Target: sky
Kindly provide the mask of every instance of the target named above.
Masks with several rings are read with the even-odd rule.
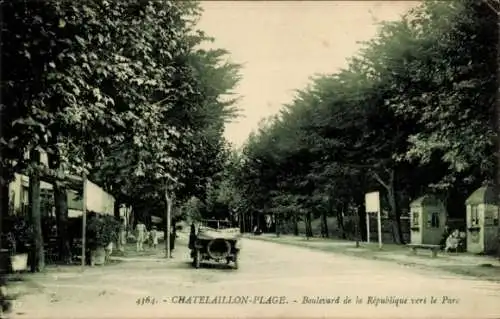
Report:
[[[414,1],[201,1],[204,12],[198,26],[210,36],[215,37],[215,41],[211,46],[227,49],[231,53],[229,57],[232,62],[243,64],[242,79],[234,92],[242,97],[237,105],[241,110],[241,117],[226,126],[225,136],[235,147],[240,147],[252,131],[258,128],[259,122],[263,119],[277,113],[283,105],[292,101],[296,90],[306,87],[311,76],[320,73],[332,73],[347,66],[347,59],[356,54],[361,47],[359,41],[366,41],[376,36],[378,22],[383,21],[398,20],[407,10],[419,3]]]

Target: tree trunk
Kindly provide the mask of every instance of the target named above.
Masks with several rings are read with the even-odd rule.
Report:
[[[130,206],[126,206],[125,209],[125,216],[126,226],[125,230],[126,238],[127,240],[130,232],[130,222],[131,208]]]
[[[164,233],[165,243],[166,254],[166,258],[170,258],[172,253],[171,248],[171,242],[170,244],[171,239],[170,234],[172,230],[171,227],[171,219],[172,199],[167,195],[169,194],[165,193],[166,207],[165,215],[166,229]]]
[[[392,186],[392,188],[388,195],[391,209],[391,213],[393,230],[393,237],[395,237],[395,243],[400,244],[405,244],[401,226],[400,215],[398,211],[397,203],[394,192],[394,188]]]
[[[246,223],[245,218],[246,220],[246,213],[245,215],[243,211],[241,211],[240,214],[240,221],[241,219],[240,230],[243,233],[247,232],[246,231]]]
[[[115,219],[119,221],[121,219],[120,212],[120,202],[116,199],[115,198],[114,207],[114,215]]]
[[[40,194],[41,192],[41,186],[39,174],[36,170],[29,176],[29,196],[30,218],[33,231],[33,247],[32,245],[33,252],[33,256],[31,268],[32,272],[42,271],[45,265],[44,256],[44,251],[42,230]],[[30,151],[30,161],[32,166],[35,166],[39,164],[40,156],[39,151]]]
[[[293,215],[293,220],[294,234],[295,236],[299,236],[298,218],[298,217],[296,212],[294,212]]]
[[[360,220],[360,216],[362,216],[363,212],[362,206],[358,205],[356,205],[355,218],[356,240],[356,247],[360,247],[359,242],[362,241],[361,229]]]
[[[1,238],[2,238],[1,234],[3,234],[3,230],[4,221],[9,214],[9,185],[6,180],[2,178],[2,180],[0,180],[0,247],[2,247],[2,242]]]
[[[279,237],[280,237],[281,228],[280,225],[281,224],[280,222],[281,220],[280,215],[275,213],[274,217],[275,225],[276,236]]]
[[[70,243],[68,233],[68,213],[67,192],[66,188],[62,186],[56,184],[53,186],[54,192],[54,202],[55,206],[56,222],[58,237],[59,259],[65,263],[69,264],[71,261],[71,254]]]
[[[132,231],[135,229],[136,218],[135,217],[135,209],[133,205],[132,204],[129,208],[129,217],[128,226],[131,232]]]
[[[400,244],[404,243],[404,239],[402,233],[400,218],[398,210],[394,184],[395,180],[394,176],[395,174],[394,169],[386,169],[389,175],[388,182],[384,182],[384,180],[375,172],[373,172],[373,175],[378,182],[386,189],[387,193],[387,198],[389,203],[390,209],[389,216],[392,221],[392,232],[393,238],[395,243]]]
[[[53,185],[54,205],[55,209],[57,233],[58,235],[59,260],[67,264],[71,262],[71,252],[68,228],[68,199],[67,188],[56,181]],[[57,153],[49,155],[49,168],[58,172],[58,176],[64,176],[64,171],[62,167]]]
[[[257,228],[260,232],[261,228],[261,221],[262,215],[260,211],[259,211],[257,212],[256,213],[256,222]]]
[[[337,223],[339,228],[340,234],[340,238],[342,239],[346,239],[346,231],[345,231],[343,214],[344,210],[344,204],[342,203],[340,203],[336,205],[336,207]]]
[[[330,237],[329,236],[328,221],[327,216],[327,212],[325,209],[322,213],[321,217],[322,219],[322,228],[323,236],[326,238]]]
[[[308,240],[311,237],[313,237],[311,221],[311,212],[309,209],[306,214],[306,236]]]
[[[404,244],[404,240],[402,232],[401,223],[399,214],[397,204],[396,196],[394,186],[394,172],[395,171],[391,170],[391,177],[389,181],[388,198],[389,203],[391,212],[390,213],[392,220],[393,232],[393,236],[395,240],[395,243],[400,244]]]

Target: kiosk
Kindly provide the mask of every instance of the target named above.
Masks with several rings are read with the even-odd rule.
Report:
[[[497,204],[497,195],[493,186],[489,185],[478,188],[466,201],[467,241],[467,251],[473,253],[484,253],[495,252],[498,247],[499,221],[499,208]]]
[[[413,201],[410,205],[410,214],[411,244],[420,244],[439,245],[445,228],[447,215],[443,202],[433,195],[425,195]]]

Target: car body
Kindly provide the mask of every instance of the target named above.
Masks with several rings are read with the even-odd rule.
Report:
[[[190,235],[190,242],[191,256],[193,259],[193,265],[195,268],[199,268],[202,261],[207,260],[212,260],[218,262],[233,263],[236,270],[239,266],[238,259],[241,248],[241,234],[239,228],[231,227],[230,223],[226,221],[210,220],[206,220],[198,228],[196,232]]]

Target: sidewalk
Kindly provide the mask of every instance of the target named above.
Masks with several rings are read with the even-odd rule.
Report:
[[[408,266],[416,266],[420,268],[430,269],[434,269],[472,277],[495,281],[500,281],[500,261],[496,258],[488,256],[479,256],[466,253],[457,254],[440,252],[436,258],[432,258],[430,251],[422,250],[417,252],[417,255],[412,255],[407,247],[401,245],[387,244],[382,246],[382,250],[380,250],[377,243],[372,243],[360,242],[360,247],[356,247],[355,242],[351,241],[334,239],[312,238],[308,240],[304,237],[286,235],[282,235],[278,238],[275,234],[263,234],[258,236],[250,235],[246,235],[243,237],[252,239],[310,248],[332,253],[338,253],[356,257],[377,260],[389,261]]]
[[[176,242],[173,258],[169,259],[165,258],[166,253],[164,243],[160,243],[155,251],[147,245],[145,245],[145,251],[137,253],[135,244],[128,244],[123,255],[118,255],[113,254],[105,265],[88,266],[82,267],[78,265],[67,265],[47,266],[43,272],[37,273],[23,273],[10,275],[8,289],[9,295],[16,299],[21,296],[30,295],[42,294],[50,287],[57,283],[61,284],[74,281],[78,282],[83,281],[87,278],[94,278],[126,269],[143,269],[145,263],[155,267],[178,269],[183,267],[189,259],[189,251],[187,247],[187,240],[183,236],[179,236]]]

